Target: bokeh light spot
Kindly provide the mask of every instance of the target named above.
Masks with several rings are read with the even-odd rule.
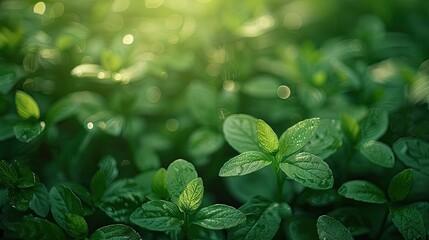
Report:
[[[92,122],[88,122],[86,127],[91,130],[92,128],[93,130],[94,124]]]
[[[227,80],[223,82],[223,89],[227,91],[231,91],[231,92],[236,90],[236,86],[235,82],[230,80]]]
[[[166,129],[172,132],[174,132],[178,130],[180,125],[180,123],[177,119],[173,118],[171,118],[167,120],[165,124]]]
[[[290,29],[291,30],[298,30],[302,27],[303,21],[301,16],[295,13],[289,13],[285,15],[283,22],[286,28]]]
[[[164,0],[145,0],[145,4],[147,8],[151,8],[153,9],[155,8],[159,8],[164,2]]]
[[[115,12],[122,12],[126,11],[129,7],[130,3],[130,0],[115,0],[112,6],[112,11]]]
[[[152,86],[148,88],[146,92],[146,96],[149,102],[154,103],[158,102],[160,100],[161,96],[161,90],[156,86]]]
[[[42,15],[45,13],[46,9],[46,4],[43,2],[38,2],[34,5],[33,12],[37,14]]]
[[[134,36],[131,34],[126,34],[123,38],[122,40],[123,44],[128,45],[132,44],[134,40]]]
[[[277,92],[278,97],[282,99],[286,99],[290,97],[291,93],[291,92],[289,87],[285,85],[282,85],[278,87]]]
[[[165,27],[170,30],[174,30],[179,29],[183,22],[183,17],[181,15],[177,14],[172,14],[168,16],[165,21]]]

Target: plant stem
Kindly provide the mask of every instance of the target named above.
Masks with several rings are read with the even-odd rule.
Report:
[[[276,176],[277,189],[276,196],[278,202],[282,202],[283,200],[283,190],[284,180],[285,180],[284,176],[280,170],[279,162],[280,164],[280,162],[277,156],[275,156],[273,161],[272,166]]]

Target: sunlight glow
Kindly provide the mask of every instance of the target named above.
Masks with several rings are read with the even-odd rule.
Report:
[[[134,40],[134,36],[131,34],[126,34],[123,38],[122,40],[123,44],[128,45],[132,44]]]
[[[34,5],[33,12],[37,14],[42,15],[45,13],[46,9],[46,4],[43,2],[38,2]]]

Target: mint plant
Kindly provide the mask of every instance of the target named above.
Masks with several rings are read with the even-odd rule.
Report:
[[[279,1],[182,0],[110,1],[84,0],[42,0],[34,1],[4,0],[0,5],[0,239],[146,239],[150,240],[191,239],[225,240],[232,239],[381,239],[428,239],[429,230],[429,162],[429,65],[428,0],[332,1],[301,0]]]
[[[303,151],[304,147],[315,136],[321,121],[317,118],[304,120],[287,129],[279,139],[270,126],[262,120],[254,118],[248,115],[241,114],[229,116],[225,121],[223,129],[227,142],[241,154],[232,158],[223,165],[219,172],[219,176],[224,177],[240,176],[252,173],[270,165],[277,180],[277,197],[275,201],[257,198],[252,199],[240,208],[248,217],[247,221],[230,231],[231,239],[272,239],[278,230],[282,218],[287,218],[292,214],[290,206],[284,200],[283,187],[286,177],[312,189],[323,190],[332,188],[334,183],[333,174],[327,163],[320,157],[311,153]],[[334,142],[328,141],[323,146],[327,149]],[[259,212],[254,209],[257,205],[261,209]],[[258,220],[251,220],[250,215]]]
[[[173,239],[188,239],[193,238],[190,232],[191,228],[197,226],[208,229],[217,230],[229,228],[233,227],[245,221],[245,217],[243,213],[230,206],[222,204],[216,204],[200,208],[203,200],[204,188],[202,179],[198,177],[196,170],[192,164],[182,159],[178,159],[170,164],[165,174],[158,174],[154,177],[152,185],[154,193],[159,192],[159,188],[162,188],[168,192],[168,196],[163,196],[170,200],[153,200],[145,203],[131,214],[130,219],[133,223],[141,227],[149,230],[166,232]]]

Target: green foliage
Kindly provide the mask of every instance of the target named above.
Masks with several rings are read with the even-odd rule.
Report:
[[[91,235],[90,240],[115,240],[122,239],[137,240],[141,239],[140,235],[133,229],[131,227],[121,224],[113,224],[111,225],[105,226],[98,229]]]
[[[327,163],[326,163],[319,157],[308,153],[302,152],[304,153],[299,153],[293,156],[289,157],[280,164],[280,168],[286,173],[286,175],[305,186],[314,189],[328,189],[333,187],[334,181],[332,172]]]
[[[228,234],[228,239],[272,239],[277,232],[280,226],[281,219],[289,217],[292,215],[292,211],[290,207],[287,203],[280,203],[272,202],[263,198],[259,197],[255,197],[240,207],[239,210],[245,214],[246,218],[245,222],[231,229],[231,230]]]
[[[346,198],[353,199],[359,201],[371,203],[382,204],[386,202],[386,198],[384,192],[378,187],[372,183],[367,181],[361,180],[352,180],[342,184],[340,188],[338,189],[338,193],[342,196]]]
[[[405,239],[426,239],[426,232],[422,216],[419,211],[415,208],[411,206],[406,206],[402,207],[393,207],[389,210],[392,217],[392,221],[399,230],[404,238]]]
[[[30,1],[9,0],[0,2],[0,229],[2,239],[144,239],[159,240],[212,239],[216,240],[237,239],[427,239],[429,232],[429,83],[429,41],[427,0],[329,1],[305,0],[271,1],[183,0],[108,1],[86,0]]]
[[[317,223],[317,227],[319,238],[320,239],[334,240],[353,239],[352,235],[351,234],[347,228],[334,218],[326,215],[323,215],[318,218]]]

